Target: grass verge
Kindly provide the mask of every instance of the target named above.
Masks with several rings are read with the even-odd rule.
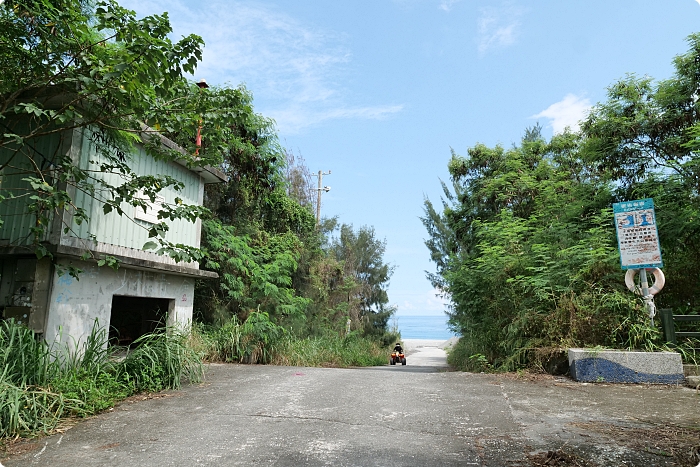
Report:
[[[208,362],[266,363],[278,365],[328,367],[372,366],[386,364],[389,350],[376,340],[353,333],[342,337],[333,332],[321,337],[299,338],[273,323],[265,313],[254,313],[243,323],[239,323],[235,317],[220,327],[212,327],[199,324],[194,326],[191,338],[191,346]],[[393,334],[391,342],[395,340]]]
[[[274,357],[272,363],[280,365],[301,366],[330,367],[373,366],[387,364],[388,350],[382,347],[375,341],[352,334],[347,337],[339,337],[335,335],[320,337],[300,339],[296,338],[289,338],[282,341],[277,352]]]
[[[51,347],[36,338],[33,332],[13,320],[0,321],[0,441],[20,437],[30,437],[53,430],[62,418],[89,416],[111,407],[120,400],[140,392],[179,388],[184,380],[199,381],[203,375],[201,359],[189,345],[187,337],[175,330],[141,336],[134,350],[126,351],[125,358],[115,359],[113,353],[126,350],[107,346],[107,332],[96,322],[92,332],[81,345]]]

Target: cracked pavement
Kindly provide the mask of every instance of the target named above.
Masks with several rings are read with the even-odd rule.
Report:
[[[415,350],[407,366],[390,366],[355,369],[305,368],[244,365],[210,365],[205,382],[142,401],[124,403],[113,410],[84,421],[64,433],[33,441],[35,449],[2,461],[5,467],[28,466],[58,467],[120,465],[149,466],[235,465],[382,466],[529,466],[528,454],[562,448],[584,456],[596,465],[675,465],[673,459],[617,444],[613,439],[582,428],[581,424],[600,423],[640,427],[666,423],[684,426],[700,426],[700,396],[694,391],[683,387],[592,384],[582,384],[556,377],[519,378],[515,375],[496,375],[449,372],[440,367],[411,365],[411,359],[420,364],[420,349]],[[429,350],[429,362],[435,357],[433,348]]]

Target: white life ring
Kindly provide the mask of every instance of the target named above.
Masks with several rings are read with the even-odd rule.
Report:
[[[646,271],[652,273],[655,279],[653,286],[649,287],[649,294],[654,295],[661,291],[665,284],[665,276],[660,268],[647,268]],[[625,275],[625,283],[629,290],[641,296],[641,288],[634,283],[634,278],[638,271],[637,269],[628,269]]]

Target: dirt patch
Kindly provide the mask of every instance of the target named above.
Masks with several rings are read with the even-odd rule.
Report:
[[[680,427],[667,424],[644,427],[628,427],[610,424],[591,422],[573,423],[572,425],[584,430],[601,434],[613,441],[632,450],[652,454],[664,458],[672,459],[679,467],[697,467],[700,463],[700,427]],[[542,464],[546,465],[558,465],[556,464]]]
[[[170,397],[178,397],[182,395],[180,393],[172,392],[161,392],[157,393],[141,393],[130,396],[115,404],[115,408],[125,404],[131,404],[147,400],[158,399]],[[113,408],[105,410],[108,412],[113,410]]]
[[[40,445],[35,442],[35,440],[29,440],[21,438],[10,440],[8,440],[0,444],[0,460],[12,456],[21,455],[25,453],[34,451],[38,449]]]
[[[111,443],[106,445],[100,446],[96,449],[105,450],[109,450],[117,447],[121,445],[121,443],[117,442],[115,443]]]
[[[594,467],[594,464],[590,464],[573,454],[565,452],[561,450],[557,450],[555,451],[551,451],[529,455],[528,458],[532,464],[533,467],[540,467],[544,466],[551,467]]]

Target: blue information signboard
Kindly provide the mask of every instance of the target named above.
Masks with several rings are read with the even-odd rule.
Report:
[[[658,267],[663,267],[654,207],[653,198],[636,200],[613,204],[613,209],[622,269],[636,269]]]

